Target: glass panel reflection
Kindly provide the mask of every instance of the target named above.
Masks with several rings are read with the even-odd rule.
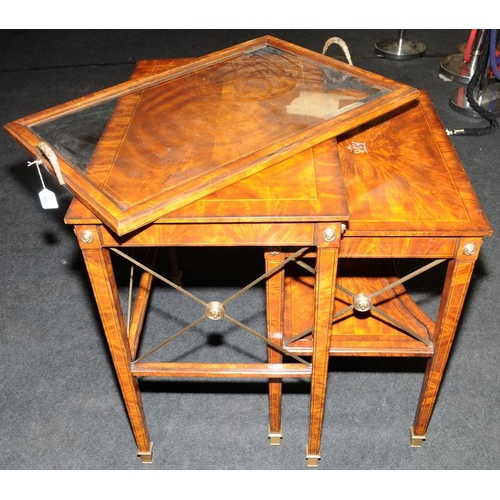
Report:
[[[33,131],[60,153],[66,161],[84,172],[89,164],[106,125],[109,121],[116,106],[117,100],[113,99],[99,104],[32,127]]]
[[[216,179],[221,168],[248,157],[276,152],[292,143],[297,135],[385,94],[389,91],[319,62],[270,46],[266,46],[231,57],[194,71],[167,79],[148,87],[128,92],[118,100],[112,99],[33,127],[35,132],[54,147],[67,161],[82,171],[93,184],[98,186],[115,202],[124,208],[140,203],[199,178],[203,181]]]

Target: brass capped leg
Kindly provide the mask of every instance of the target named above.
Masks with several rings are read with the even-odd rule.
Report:
[[[423,444],[421,443],[426,439],[426,435],[415,435],[414,432],[413,426],[411,426],[410,429],[410,447],[419,447]]]
[[[318,467],[319,465],[320,455],[313,455],[306,452],[306,456],[307,466],[310,467]]]
[[[273,446],[279,446],[281,443],[282,435],[282,431],[281,426],[279,432],[272,432],[269,430],[268,436],[270,440],[270,445]]]
[[[153,463],[153,444],[151,441],[150,445],[149,450],[145,452],[142,452],[138,450],[138,455],[140,458],[142,463],[146,464],[150,464]]]

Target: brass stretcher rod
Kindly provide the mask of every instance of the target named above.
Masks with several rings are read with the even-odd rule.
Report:
[[[111,247],[111,250],[136,266],[149,273],[153,276],[171,286],[178,291],[207,308],[208,303],[200,299],[183,288],[121,251]],[[296,355],[288,351],[279,345],[233,318],[226,314],[223,316],[231,322],[265,342],[271,347],[285,355],[291,357],[310,368],[310,363]],[[289,262],[296,259],[309,249],[306,247],[297,251],[279,264],[224,301],[224,305],[233,300],[258,283],[280,270]],[[196,326],[205,320],[207,316],[203,316],[136,359],[134,363],[141,361],[183,334]]]
[[[368,297],[373,298],[400,285],[405,282],[423,273],[447,260],[448,259],[436,259],[428,264],[391,283],[379,290],[368,295]],[[414,338],[429,346],[433,345],[431,341],[417,334],[406,327],[401,323],[385,313],[377,307],[373,306],[371,307],[383,317],[391,322],[396,326]],[[302,332],[287,340],[284,345],[288,345],[313,332],[311,328]],[[336,283],[336,288],[337,288],[352,298],[356,298],[356,294]],[[336,313],[333,317],[335,319],[350,311],[354,308],[353,304]],[[313,268],[299,261],[296,262],[302,266],[302,267],[314,273],[315,272]]]

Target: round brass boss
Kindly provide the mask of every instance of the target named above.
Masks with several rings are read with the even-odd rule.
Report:
[[[365,312],[371,309],[371,308],[373,304],[372,300],[368,295],[361,293],[354,297],[353,304],[354,309],[360,312]]]
[[[91,230],[86,230],[82,232],[80,237],[82,242],[86,244],[90,244],[91,243],[94,241],[94,236]]]
[[[208,318],[215,321],[222,319],[224,317],[225,311],[224,307],[222,303],[215,301],[211,301],[207,306],[205,310],[205,313],[207,317]]]
[[[471,256],[475,254],[477,250],[477,248],[476,244],[472,243],[465,244],[462,250],[464,255],[469,256]]]

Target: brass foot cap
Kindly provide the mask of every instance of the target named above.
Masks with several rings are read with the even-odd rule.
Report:
[[[269,441],[271,446],[279,446],[281,443],[282,436],[280,435],[269,435]]]
[[[422,443],[426,438],[426,436],[424,435],[416,435],[414,432],[413,426],[411,426],[410,429],[410,447],[421,447]]]
[[[142,463],[149,464],[153,463],[153,444],[151,441],[150,446],[148,451],[142,452],[139,449],[137,454],[140,458]]]
[[[307,466],[310,467],[318,467],[320,458],[319,456],[309,456],[307,457],[306,458]]]
[[[306,456],[307,466],[310,467],[318,467],[320,458],[320,456],[319,454],[315,455],[316,454],[310,454],[307,452],[306,451]]]
[[[282,434],[281,429],[277,432],[271,432],[269,429],[268,436],[270,441],[270,445],[273,446],[278,446],[281,444]]]

